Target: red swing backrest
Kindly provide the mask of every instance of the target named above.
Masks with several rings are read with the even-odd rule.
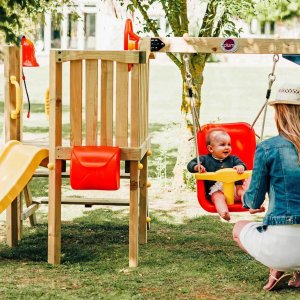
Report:
[[[197,138],[199,153],[201,155],[207,154],[208,152],[206,145],[206,134],[210,129],[215,128],[221,128],[225,130],[231,136],[232,155],[237,155],[241,160],[245,162],[248,170],[252,170],[253,166],[254,155],[256,147],[256,138],[254,130],[248,123],[240,122],[236,123],[212,124],[207,124],[201,127],[201,131],[197,132]],[[209,212],[216,212],[214,205],[206,198],[205,193],[204,184],[202,180],[197,180],[197,194],[199,203],[203,209]],[[236,212],[245,211],[240,202],[234,204],[229,206],[229,211]]]

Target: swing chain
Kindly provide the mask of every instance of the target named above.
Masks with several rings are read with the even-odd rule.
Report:
[[[260,143],[263,139],[263,138],[265,123],[267,110],[267,106],[271,93],[272,86],[276,79],[275,71],[276,65],[279,60],[279,56],[278,54],[274,54],[273,57],[273,64],[272,71],[268,76],[269,81],[268,88],[267,90],[265,103],[263,105],[254,121],[251,126],[252,128],[263,111],[263,118],[261,131],[260,138],[259,137]]]
[[[251,128],[253,128],[256,122],[263,111],[264,111],[263,121],[262,126],[261,134],[259,138],[260,140],[261,141],[262,141],[264,129],[266,115],[267,105],[269,99],[271,94],[271,89],[273,84],[276,79],[275,72],[276,65],[279,60],[279,56],[278,54],[274,54],[273,57],[273,64],[272,71],[268,76],[269,81],[266,95],[266,99],[264,103],[254,120],[251,126]]]
[[[274,54],[273,57],[273,65],[272,72],[268,75],[269,83],[269,90],[271,90],[272,85],[276,79],[275,72],[276,63],[279,61],[279,56],[278,54]],[[270,94],[267,93],[267,97],[265,98],[269,99],[270,95]]]

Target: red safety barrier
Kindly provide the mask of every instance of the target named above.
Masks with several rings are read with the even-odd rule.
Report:
[[[120,151],[119,147],[105,146],[74,146],[71,153],[70,180],[71,188],[79,190],[117,190],[120,186]]]

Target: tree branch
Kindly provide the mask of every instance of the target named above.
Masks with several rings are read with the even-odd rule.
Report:
[[[212,1],[208,3],[201,27],[198,35],[200,37],[204,37],[211,36],[214,24],[214,17],[215,19],[218,3],[213,0]]]

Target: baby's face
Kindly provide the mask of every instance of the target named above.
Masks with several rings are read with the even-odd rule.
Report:
[[[216,132],[211,136],[211,143],[208,147],[208,149],[212,155],[216,158],[220,159],[224,159],[229,156],[232,150],[231,145],[231,140],[229,135],[224,133]]]

